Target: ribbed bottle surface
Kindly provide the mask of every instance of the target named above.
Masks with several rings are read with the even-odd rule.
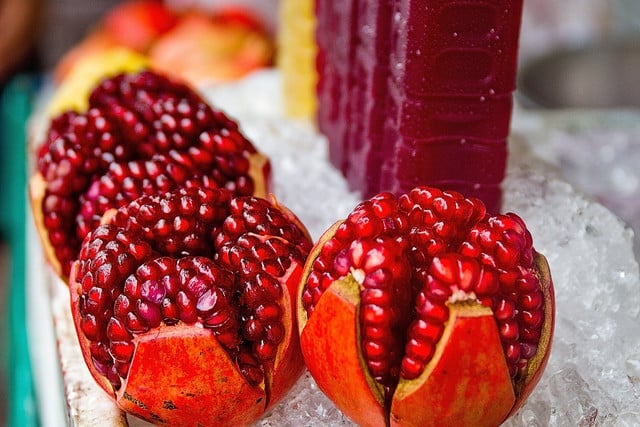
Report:
[[[403,192],[421,183],[460,191],[469,196],[481,197],[492,211],[499,210],[501,195],[500,186],[506,170],[507,146],[516,76],[518,38],[523,0],[477,0],[473,2],[456,0],[385,0],[374,2],[359,0],[340,1],[318,0],[318,70],[319,128],[330,140],[330,159],[342,170],[352,187],[368,197],[380,191]]]

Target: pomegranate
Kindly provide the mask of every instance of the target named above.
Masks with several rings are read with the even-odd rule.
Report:
[[[61,278],[67,278],[72,261],[76,259],[83,238],[98,225],[102,216],[108,209],[122,206],[142,195],[164,192],[180,187],[201,186],[208,188],[226,188],[238,195],[266,196],[268,189],[269,163],[240,132],[237,125],[222,112],[214,109],[186,85],[151,71],[143,71],[136,73],[126,73],[102,80],[90,94],[88,112],[67,111],[53,118],[46,137],[37,152],[37,172],[29,184],[34,215],[48,259]]]
[[[538,381],[548,359],[554,326],[554,293],[548,266],[544,257],[534,250],[531,235],[522,219],[515,214],[489,215],[480,199],[466,198],[456,192],[426,187],[417,187],[397,198],[389,193],[382,193],[359,204],[345,220],[338,222],[323,234],[307,259],[298,296],[298,318],[302,351],[309,370],[320,388],[349,417],[362,426],[498,425],[519,408]]]
[[[304,366],[296,330],[295,299],[305,260],[312,245],[306,229],[292,213],[276,201],[246,196],[235,197],[227,189],[210,189],[194,186],[160,194],[143,196],[118,209],[109,211],[103,223],[86,236],[70,274],[71,310],[84,359],[93,377],[116,401],[123,410],[152,422],[174,425],[247,425],[254,422],[286,393],[298,378]]]

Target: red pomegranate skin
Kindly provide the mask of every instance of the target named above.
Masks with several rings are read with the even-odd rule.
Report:
[[[103,224],[87,235],[70,275],[71,310],[85,361],[94,378],[124,410],[149,421],[174,425],[248,425],[256,421],[286,393],[299,377],[304,366],[296,330],[295,298],[304,262],[312,243],[306,230],[294,214],[276,201],[249,196],[235,196],[229,190],[191,187],[151,196],[143,196],[108,214]]]

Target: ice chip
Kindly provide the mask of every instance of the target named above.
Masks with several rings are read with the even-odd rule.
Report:
[[[633,354],[629,355],[625,361],[625,366],[627,374],[631,382],[636,385],[640,384],[640,354]]]

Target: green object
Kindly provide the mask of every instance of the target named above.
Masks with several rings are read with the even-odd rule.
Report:
[[[9,244],[11,259],[11,268],[9,281],[8,306],[3,312],[8,313],[9,336],[8,357],[9,394],[7,403],[8,409],[7,427],[30,427],[39,425],[33,380],[30,362],[26,323],[25,267],[26,239],[27,167],[26,122],[31,112],[33,99],[37,86],[37,79],[26,75],[21,75],[12,80],[5,88],[0,101],[0,225],[3,235]]]

